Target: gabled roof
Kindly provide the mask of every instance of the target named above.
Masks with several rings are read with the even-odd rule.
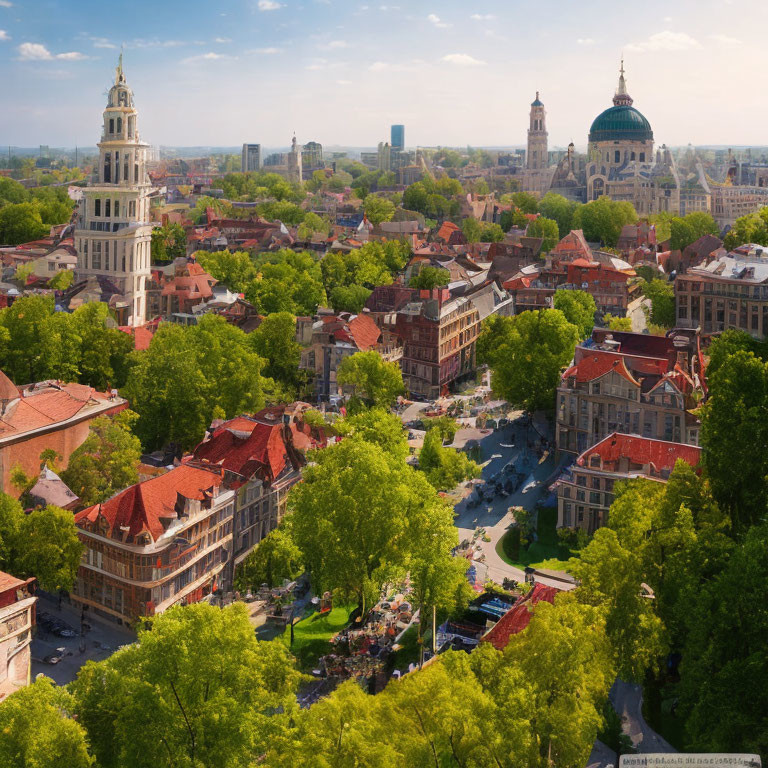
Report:
[[[213,467],[205,468],[189,464],[183,464],[162,475],[131,486],[107,501],[88,508],[75,515],[75,524],[82,528],[87,522],[95,523],[101,515],[107,521],[107,535],[114,535],[122,529],[134,537],[144,531],[148,531],[156,541],[168,527],[162,521],[170,521],[177,518],[177,505],[179,497],[201,501],[211,497],[216,489],[223,483],[220,471]]]
[[[532,610],[539,601],[554,603],[555,595],[560,591],[556,588],[537,583],[528,595],[521,599],[509,610],[501,618],[481,639],[481,642],[489,642],[498,650],[503,650],[508,644],[512,635],[517,634],[527,628],[532,616]]]
[[[627,368],[622,355],[617,353],[606,352],[601,350],[594,350],[585,355],[579,362],[569,368],[563,375],[564,380],[573,377],[580,383],[589,382],[601,377],[612,371],[618,374],[634,385],[639,386],[639,382],[634,378]]]
[[[701,456],[701,447],[614,432],[578,456],[576,463],[581,466],[589,466],[589,457],[597,454],[601,457],[604,465],[616,463],[622,458],[626,458],[635,464],[644,465],[652,465],[656,471],[672,470],[677,460],[681,459],[693,467],[698,466]]]
[[[381,336],[381,331],[372,317],[366,313],[361,313],[350,320],[348,326],[352,337],[357,347],[362,351],[367,351],[376,347]]]

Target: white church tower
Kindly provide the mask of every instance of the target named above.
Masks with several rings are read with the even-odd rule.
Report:
[[[75,232],[75,241],[78,254],[77,279],[103,275],[125,294],[117,304],[125,307],[122,322],[135,326],[143,324],[146,318],[146,290],[150,275],[150,251],[152,226],[150,222],[150,196],[153,191],[146,170],[148,145],[140,141],[132,91],[127,85],[123,71],[121,53],[114,83],[109,92],[99,149],[98,182],[84,189]]]

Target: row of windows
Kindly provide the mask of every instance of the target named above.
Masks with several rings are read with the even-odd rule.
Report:
[[[148,269],[150,265],[150,251],[149,244],[145,241],[137,243],[135,250],[132,241],[104,240],[91,240],[85,239],[80,241],[78,249],[82,256],[83,268],[88,269],[127,272],[134,272],[134,266],[137,270]]]
[[[112,200],[108,198],[102,199],[97,197],[93,201],[94,206],[93,217],[102,217],[102,213],[104,218],[119,217],[121,209],[119,199]],[[127,207],[127,216],[131,218],[136,216],[136,200],[129,200]]]

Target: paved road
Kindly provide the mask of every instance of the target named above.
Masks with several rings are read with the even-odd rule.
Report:
[[[619,760],[617,754],[599,740],[596,740],[589,758],[587,764],[586,768],[614,768],[618,766]]]
[[[506,563],[496,551],[496,545],[514,520],[513,515],[507,510],[513,506],[521,506],[527,509],[533,509],[540,498],[547,494],[546,481],[551,477],[557,466],[553,456],[538,465],[538,458],[526,448],[526,429],[518,419],[508,427],[490,433],[481,440],[482,456],[484,461],[494,457],[483,469],[483,479],[488,479],[501,470],[508,461],[518,461],[524,454],[527,458],[528,475],[517,492],[505,498],[497,497],[491,502],[472,509],[468,508],[466,500],[457,504],[455,510],[456,516],[455,521],[461,540],[471,537],[476,527],[484,527],[491,542],[478,542],[485,557],[484,564],[478,563],[479,568],[486,567],[487,577],[500,584],[505,577],[523,581],[525,576],[524,571]],[[563,589],[573,588],[566,583],[537,576],[537,581]],[[523,489],[533,480],[537,482],[536,486],[524,493]],[[503,447],[511,445],[513,433],[515,447]]]
[[[635,748],[638,753],[674,753],[678,751],[647,725],[642,713],[642,686],[617,680],[610,692],[610,699],[615,709],[622,719],[624,732],[630,737]]]

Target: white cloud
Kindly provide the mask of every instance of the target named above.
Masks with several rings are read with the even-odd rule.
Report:
[[[593,38],[578,38],[577,40],[577,44],[586,46],[593,45],[595,41],[594,40]]]
[[[13,4],[8,0],[0,0],[0,7],[9,8],[11,8]]]
[[[37,43],[31,43],[27,42],[18,46],[19,59],[26,61],[46,61],[59,60],[72,61],[81,60],[87,58],[84,54],[75,51],[52,54],[45,45]]]
[[[258,0],[258,4],[257,6],[259,11],[271,11],[276,10],[282,7],[280,3],[273,0]]]
[[[352,84],[352,81],[343,79],[336,80],[336,84],[342,86],[347,86]]]
[[[448,23],[440,21],[442,20],[435,14],[429,14],[426,19],[436,27],[441,28],[446,28],[452,26]]]
[[[6,41],[11,39],[7,32],[4,30],[0,29],[0,41]]]
[[[697,40],[686,33],[682,32],[674,32],[667,30],[651,35],[647,40],[630,44],[625,47],[627,51],[640,53],[665,51],[672,52],[686,51],[700,49],[702,46]]]
[[[221,54],[213,52],[209,52],[188,58],[182,60],[182,64],[190,64],[203,62],[218,61],[232,60],[234,57],[225,54]]]
[[[739,47],[742,45],[742,41],[736,38],[722,34],[712,34],[708,38],[718,45],[724,48],[729,48],[734,49]]]
[[[258,48],[247,51],[247,53],[253,53],[265,55],[273,55],[282,52],[282,49],[277,47],[267,47],[263,48]]]
[[[94,47],[98,48],[107,49],[115,49],[118,47],[107,39],[102,37],[91,37],[91,41]]]
[[[481,14],[475,13],[470,16],[471,20],[482,21],[489,21],[495,19],[495,15],[491,14]]]
[[[477,59],[468,54],[458,53],[449,54],[442,57],[441,61],[464,67],[469,67],[484,66],[485,62]]]
[[[380,72],[389,70],[392,66],[386,62],[380,61],[376,61],[369,66],[369,70],[375,72]]]
[[[349,47],[349,45],[346,41],[340,40],[333,40],[328,43],[326,47],[329,49],[344,49]]]
[[[671,16],[665,16],[663,19],[664,23],[671,23],[673,19]]]
[[[221,37],[216,37],[214,40],[215,43],[223,44],[232,42],[231,38]]]

